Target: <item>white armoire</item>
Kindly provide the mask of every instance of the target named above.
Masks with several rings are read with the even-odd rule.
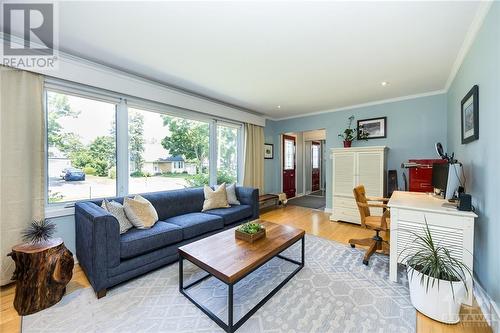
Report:
[[[388,148],[384,146],[375,146],[373,147],[337,148],[331,149],[332,167],[333,176],[332,179],[332,211],[331,220],[348,222],[360,224],[360,218],[358,209],[353,194],[353,188],[359,185],[364,185],[368,196],[377,197],[383,197],[386,193],[386,161]],[[381,209],[370,208],[372,214],[377,215],[382,214]]]

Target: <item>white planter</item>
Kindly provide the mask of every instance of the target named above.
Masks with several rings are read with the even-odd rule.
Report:
[[[411,302],[416,309],[423,314],[435,320],[449,324],[454,324],[460,322],[459,313],[461,304],[465,300],[466,292],[465,285],[461,282],[452,282],[453,286],[453,292],[449,281],[443,280],[439,280],[439,288],[437,279],[432,286],[433,279],[430,280],[428,291],[426,288],[428,276],[424,276],[424,284],[421,284],[422,273],[415,271],[407,265],[407,270],[409,285]]]

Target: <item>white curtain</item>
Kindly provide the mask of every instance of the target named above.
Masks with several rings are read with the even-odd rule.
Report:
[[[40,219],[44,217],[44,183],[45,165],[44,161],[45,151],[45,116],[43,110],[43,76],[23,71],[0,66],[0,221],[0,286],[9,283],[14,269],[14,263],[12,259],[6,256],[11,250],[12,246],[21,242],[21,231],[34,219]]]
[[[243,185],[258,188],[260,194],[264,194],[264,131],[263,127],[251,124],[245,124],[245,152]]]

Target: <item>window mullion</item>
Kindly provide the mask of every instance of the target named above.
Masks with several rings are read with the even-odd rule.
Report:
[[[128,194],[129,159],[128,152],[128,109],[126,101],[122,99],[118,105],[117,103],[116,126],[116,141],[117,167],[116,165],[117,173],[116,177],[117,193],[118,196],[124,196]]]
[[[244,130],[243,126],[240,126],[238,130],[237,141],[237,183],[241,185],[242,183],[243,185],[243,175],[244,169],[243,171],[244,161]]]
[[[218,149],[217,144],[218,146],[217,133],[217,123],[215,119],[210,122],[209,134],[210,132],[209,143],[209,184],[212,186],[217,184],[217,167]]]

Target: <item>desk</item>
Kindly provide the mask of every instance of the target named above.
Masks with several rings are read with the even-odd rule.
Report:
[[[397,283],[397,263],[404,263],[400,254],[405,247],[412,243],[415,237],[411,232],[418,234],[423,234],[426,220],[435,242],[452,250],[452,255],[463,262],[473,271],[473,263],[474,219],[478,216],[472,212],[459,211],[446,200],[438,198],[426,193],[395,191],[387,205],[391,208],[390,245],[390,279]],[[472,305],[472,277],[468,277],[467,286],[469,291],[466,305]]]

